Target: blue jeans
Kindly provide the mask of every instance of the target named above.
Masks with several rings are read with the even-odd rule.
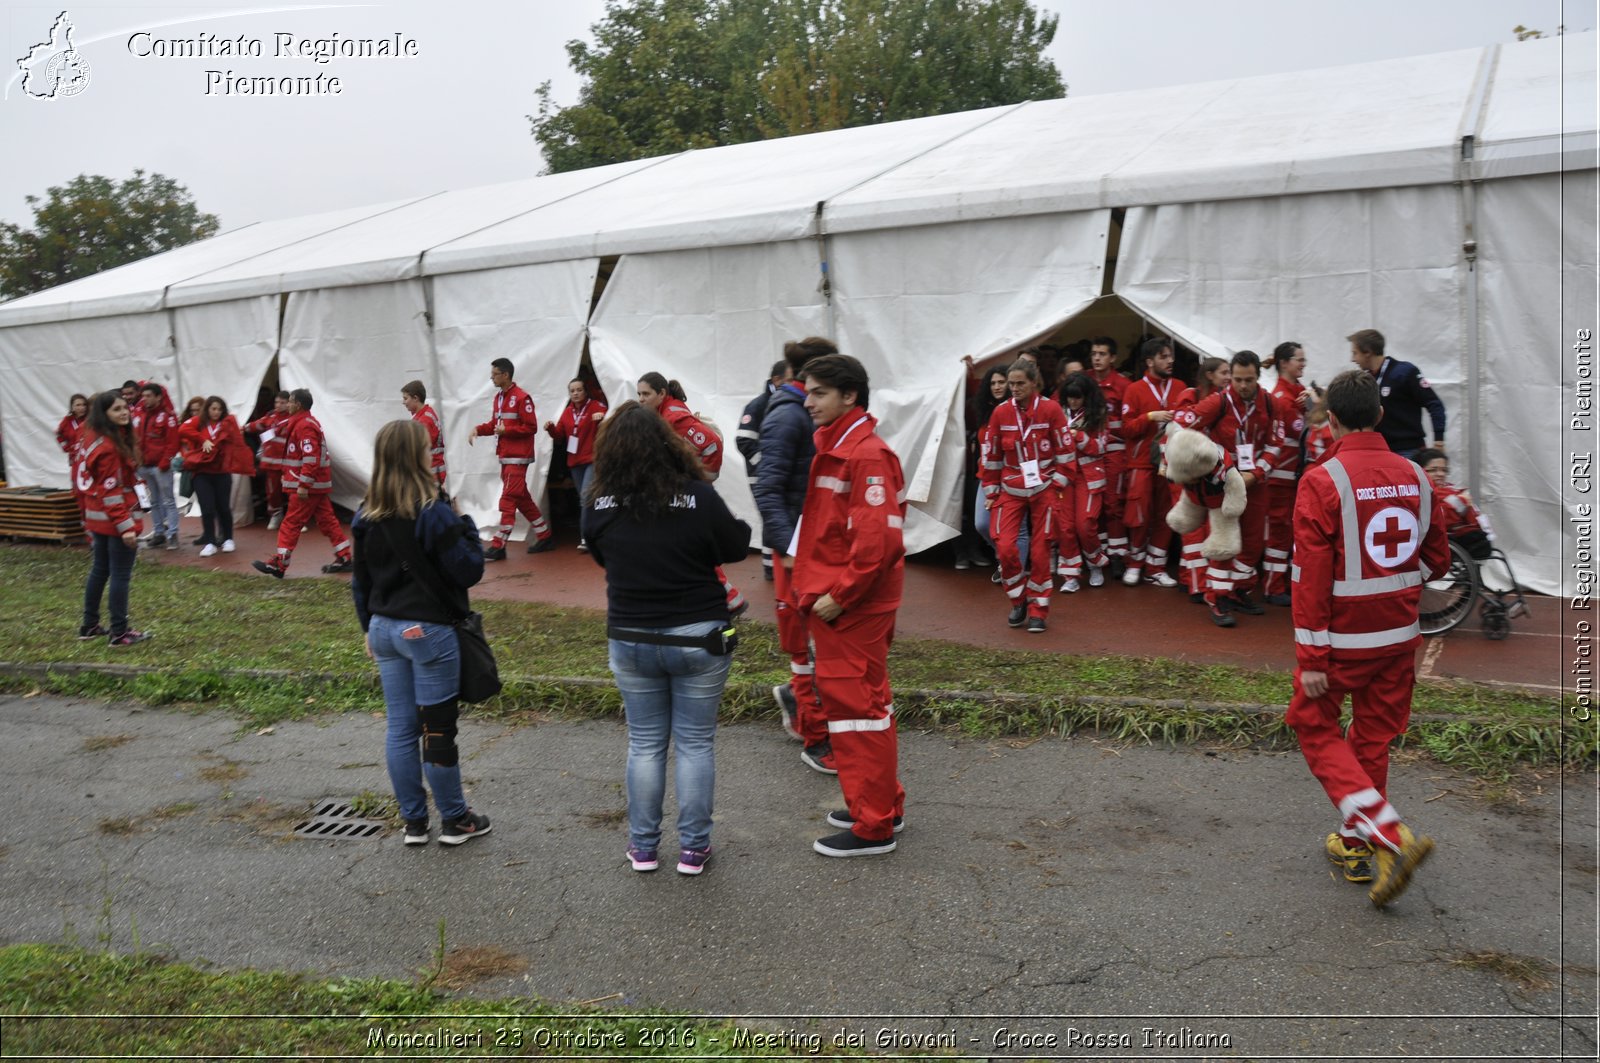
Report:
[[[991,531],[991,513],[986,504],[986,497],[981,492],[976,500],[974,518],[975,529],[992,550],[995,546]],[[1025,560],[1028,556],[1030,539],[1029,530],[1029,523],[1025,515],[1018,538],[1019,553]]]
[[[138,468],[138,475],[145,483],[151,505],[152,532],[176,540],[179,536],[179,518],[174,491],[174,476],[170,470],[164,472],[154,465]]]
[[[581,464],[579,465],[569,465],[569,472],[578,496],[580,508],[585,504],[584,490],[589,474],[592,468],[592,464]]]
[[[629,743],[626,774],[630,843],[634,848],[653,851],[659,847],[669,737],[675,750],[675,791],[679,810],[677,823],[681,849],[709,848],[715,776],[713,746],[718,711],[732,656],[716,656],[703,649],[628,642],[613,639],[609,641],[609,662],[624,701]],[[715,621],[665,628],[640,628],[636,630],[672,635],[703,636],[723,626]]]
[[[128,628],[129,588],[137,550],[125,544],[120,536],[107,535],[96,532],[91,534],[92,557],[90,571],[85,587],[82,624],[86,630],[100,623],[101,603],[109,581],[109,603],[110,635],[121,635]]]
[[[456,629],[449,625],[391,618],[373,614],[367,635],[379,669],[387,713],[386,755],[389,778],[403,818],[412,821],[428,819],[427,794],[423,787],[424,774],[442,818],[448,820],[464,815],[468,807],[462,791],[459,765],[446,767],[421,761],[422,723],[418,706],[439,704],[455,697],[459,690],[459,650]],[[422,630],[421,638],[405,639],[401,633],[415,626]]]

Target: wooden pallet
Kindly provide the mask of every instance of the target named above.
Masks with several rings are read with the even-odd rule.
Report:
[[[81,512],[74,494],[69,490],[34,485],[0,488],[0,536],[64,543],[82,542],[86,535]]]

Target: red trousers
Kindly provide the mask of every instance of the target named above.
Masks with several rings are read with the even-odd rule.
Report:
[[[775,561],[773,568],[773,590],[780,648],[789,655],[791,675],[789,684],[797,703],[797,728],[802,735],[806,746],[818,744],[829,736],[818,700],[814,676],[815,669],[810,658],[809,617],[800,611],[791,568]]]
[[[1328,672],[1328,692],[1314,701],[1303,694],[1298,670],[1285,721],[1296,733],[1303,754],[1312,772],[1348,821],[1353,809],[1386,803],[1390,742],[1407,729],[1414,686],[1415,655],[1409,650],[1402,654],[1370,659],[1331,663]],[[1347,733],[1341,734],[1339,724],[1341,706],[1347,694],[1352,703],[1352,721]]]
[[[816,662],[815,681],[841,787],[856,835],[867,840],[881,841],[893,838],[893,819],[903,814],[905,793],[897,774],[897,736],[886,658],[894,636],[895,616],[893,612],[869,614],[846,612],[830,624],[812,619],[809,626]]]
[[[1290,567],[1293,544],[1293,517],[1298,481],[1277,480],[1269,479],[1267,483],[1267,527],[1263,566],[1265,577],[1265,593],[1269,595],[1290,593]]]
[[[1241,550],[1233,562],[1233,592],[1249,592],[1256,588],[1258,580],[1258,569],[1261,563],[1265,539],[1268,501],[1266,483],[1258,482],[1247,489],[1247,506],[1240,519]]]
[[[1164,569],[1173,533],[1164,521],[1171,502],[1170,484],[1152,468],[1137,468],[1128,472],[1128,488],[1124,516],[1129,538],[1129,568],[1147,566],[1153,569]]]
[[[1104,461],[1104,466],[1107,484],[1102,500],[1101,517],[1101,538],[1108,557],[1126,557],[1128,553],[1128,531],[1125,521],[1125,506],[1127,490],[1126,451],[1107,452]]]
[[[283,489],[281,469],[269,467],[263,470],[264,486],[266,497],[267,506],[269,513],[282,512],[286,509],[287,499]]]
[[[1081,574],[1084,561],[1096,567],[1104,566],[1108,559],[1106,550],[1102,546],[1099,534],[1099,523],[1103,505],[1103,491],[1091,491],[1080,482],[1069,483],[1062,493],[1057,509],[1056,522],[1058,533],[1059,574],[1066,578],[1078,578]]]
[[[530,530],[540,541],[551,537],[552,531],[529,491],[526,480],[529,465],[501,464],[502,492],[499,502],[501,523],[491,543],[491,547],[503,547],[514,529],[517,513],[521,513],[530,521]]]
[[[287,495],[288,506],[286,515],[277,532],[277,560],[280,567],[287,570],[292,553],[298,544],[302,527],[313,523],[333,546],[336,558],[347,559],[350,554],[350,543],[336,515],[329,495],[313,493],[303,497],[298,492]]]
[[[1004,588],[1013,603],[1026,597],[1028,617],[1048,617],[1053,580],[1051,569],[1051,550],[1055,540],[1056,489],[1048,487],[1029,497],[1020,497],[1001,491],[991,514],[992,530]],[[1030,522],[1028,570],[1024,575],[1018,542],[1024,518]]]

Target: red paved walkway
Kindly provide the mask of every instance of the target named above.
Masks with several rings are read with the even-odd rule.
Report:
[[[950,640],[976,646],[1055,653],[1151,655],[1249,668],[1291,670],[1294,662],[1289,610],[1271,607],[1263,618],[1240,616],[1237,628],[1219,631],[1181,591],[1115,585],[1054,597],[1048,632],[1034,635],[1006,627],[1007,600],[985,570],[955,571],[946,565],[915,561],[909,564],[897,631],[902,635]],[[1557,692],[1562,679],[1562,647],[1556,599],[1530,598],[1532,616],[1513,621],[1511,637],[1501,642],[1484,639],[1475,616],[1442,638],[1426,640],[1418,672],[1430,678],[1457,678]],[[569,533],[558,536],[559,550],[528,557],[519,543],[511,543],[508,561],[491,563],[475,597],[532,601],[604,609],[604,575],[589,557],[576,551]],[[159,550],[144,553],[142,559],[250,573],[250,561],[270,555],[276,538],[260,524],[238,530],[238,552],[202,560],[187,542],[198,534],[198,519],[184,520],[185,547],[176,553]],[[771,621],[771,586],[761,578],[759,558],[753,557],[727,570],[751,601],[752,617]],[[333,557],[328,543],[311,529],[296,552],[290,578],[327,578],[318,570]]]

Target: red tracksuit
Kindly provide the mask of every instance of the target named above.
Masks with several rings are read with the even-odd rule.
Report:
[[[1134,570],[1164,571],[1172,533],[1164,520],[1171,501],[1170,487],[1158,474],[1153,463],[1152,443],[1160,438],[1166,425],[1149,420],[1148,414],[1162,410],[1175,410],[1186,389],[1182,382],[1170,377],[1164,381],[1148,373],[1126,389],[1122,411],[1121,433],[1127,444],[1127,487],[1124,516],[1129,538],[1128,569]]]
[[[815,658],[815,681],[844,798],[857,836],[878,842],[893,838],[893,820],[903,815],[904,792],[897,775],[897,736],[887,662],[903,585],[904,480],[898,457],[875,432],[876,418],[855,408],[815,432],[816,456],[811,463],[793,573],[801,609],[808,614],[825,593],[844,610],[831,624],[809,618]]]
[[[59,421],[56,436],[60,449],[72,459],[85,423],[84,419],[76,418],[69,414]]]
[[[475,434],[481,437],[495,434],[496,425],[503,425],[503,432],[497,437],[496,452],[501,467],[502,491],[499,503],[501,522],[491,542],[491,548],[503,548],[514,528],[518,511],[528,518],[531,532],[541,541],[551,538],[553,533],[529,491],[526,478],[529,465],[534,464],[537,419],[534,402],[529,394],[514,383],[495,394],[492,419],[476,426]]]
[[[447,473],[444,444],[442,437],[442,428],[437,414],[430,405],[425,404],[414,414],[412,419],[423,425],[428,434],[432,468],[440,485],[444,484]]]
[[[1028,617],[1047,618],[1052,590],[1051,551],[1057,537],[1055,522],[1060,493],[1066,483],[1065,469],[1057,465],[1058,455],[1066,461],[1071,452],[1065,449],[1066,420],[1058,404],[1037,394],[1021,406],[1015,398],[997,405],[989,423],[989,438],[982,471],[986,499],[992,503],[992,530],[1006,594],[1014,603],[1026,597]],[[1030,525],[1030,554],[1025,577],[1017,544],[1024,518]]]
[[[721,438],[699,420],[684,402],[669,394],[664,396],[658,410],[674,432],[687,441],[694,450],[713,481],[718,477],[724,456]],[[716,575],[723,585],[730,613],[737,617],[748,607],[748,603],[740,590],[732,583],[721,566],[717,566]]]
[[[1419,644],[1418,603],[1423,582],[1447,570],[1450,558],[1442,508],[1426,475],[1410,461],[1393,454],[1377,431],[1362,431],[1338,439],[1322,462],[1304,471],[1296,503],[1292,609],[1298,666],[1286,722],[1296,731],[1305,759],[1342,816],[1341,832],[1348,846],[1376,840],[1396,848],[1398,816],[1386,801],[1389,744],[1407,728],[1414,683],[1414,651]],[[1327,674],[1328,691],[1314,700],[1303,693],[1302,676],[1313,671]],[[1348,693],[1354,715],[1346,735],[1339,728],[1341,704]]]
[[[1084,416],[1081,411],[1075,414],[1070,410],[1064,410],[1067,426],[1067,436],[1072,445],[1071,457],[1058,456],[1058,465],[1064,459],[1073,462],[1067,473],[1067,488],[1063,493],[1058,532],[1059,574],[1064,578],[1075,579],[1080,577],[1085,556],[1092,567],[1103,567],[1109,559],[1100,538],[1099,525],[1107,483],[1105,455],[1108,438],[1105,428],[1091,436],[1081,428]]]
[[[1240,518],[1241,549],[1228,568],[1214,561],[1208,569],[1207,601],[1249,591],[1255,587],[1265,539],[1266,515],[1266,477],[1282,458],[1280,437],[1269,398],[1259,389],[1247,403],[1232,385],[1194,404],[1182,405],[1173,419],[1179,427],[1202,431],[1234,457],[1240,473],[1253,472],[1256,482],[1247,489],[1247,506]],[[1205,534],[1196,532],[1201,538],[1194,543],[1196,551]]]
[[[1303,385],[1280,378],[1271,393],[1280,436],[1281,459],[1267,475],[1267,536],[1262,568],[1265,575],[1265,593],[1271,595],[1289,593],[1289,571],[1293,542],[1292,520],[1297,483],[1304,461],[1304,442],[1306,430],[1305,412],[1299,404],[1299,398],[1306,390]]]
[[[86,529],[90,532],[119,538],[129,531],[140,532],[143,527],[137,513],[137,501],[133,488],[136,478],[135,468],[124,461],[111,441],[84,427],[80,433],[73,463],[74,486],[82,506]]]
[[[1122,413],[1127,390],[1132,384],[1124,375],[1112,370],[1102,378],[1089,374],[1099,385],[1105,398],[1107,413],[1104,467],[1107,484],[1103,497],[1101,515],[1101,539],[1108,557],[1127,558],[1129,549],[1128,530],[1125,520],[1125,507],[1128,485],[1127,445],[1123,433]]]
[[[262,417],[247,424],[245,430],[261,436],[260,467],[264,480],[268,508],[270,512],[283,513],[286,507],[286,499],[283,487],[283,478],[287,441],[284,427],[290,415],[271,411]]]
[[[333,546],[337,561],[350,559],[350,543],[334,512],[330,496],[332,489],[331,459],[320,424],[307,410],[289,416],[282,429],[286,437],[283,482],[288,498],[288,511],[278,530],[276,559],[272,563],[285,571],[304,527],[313,522]],[[305,498],[298,494],[301,488],[306,490]]]

